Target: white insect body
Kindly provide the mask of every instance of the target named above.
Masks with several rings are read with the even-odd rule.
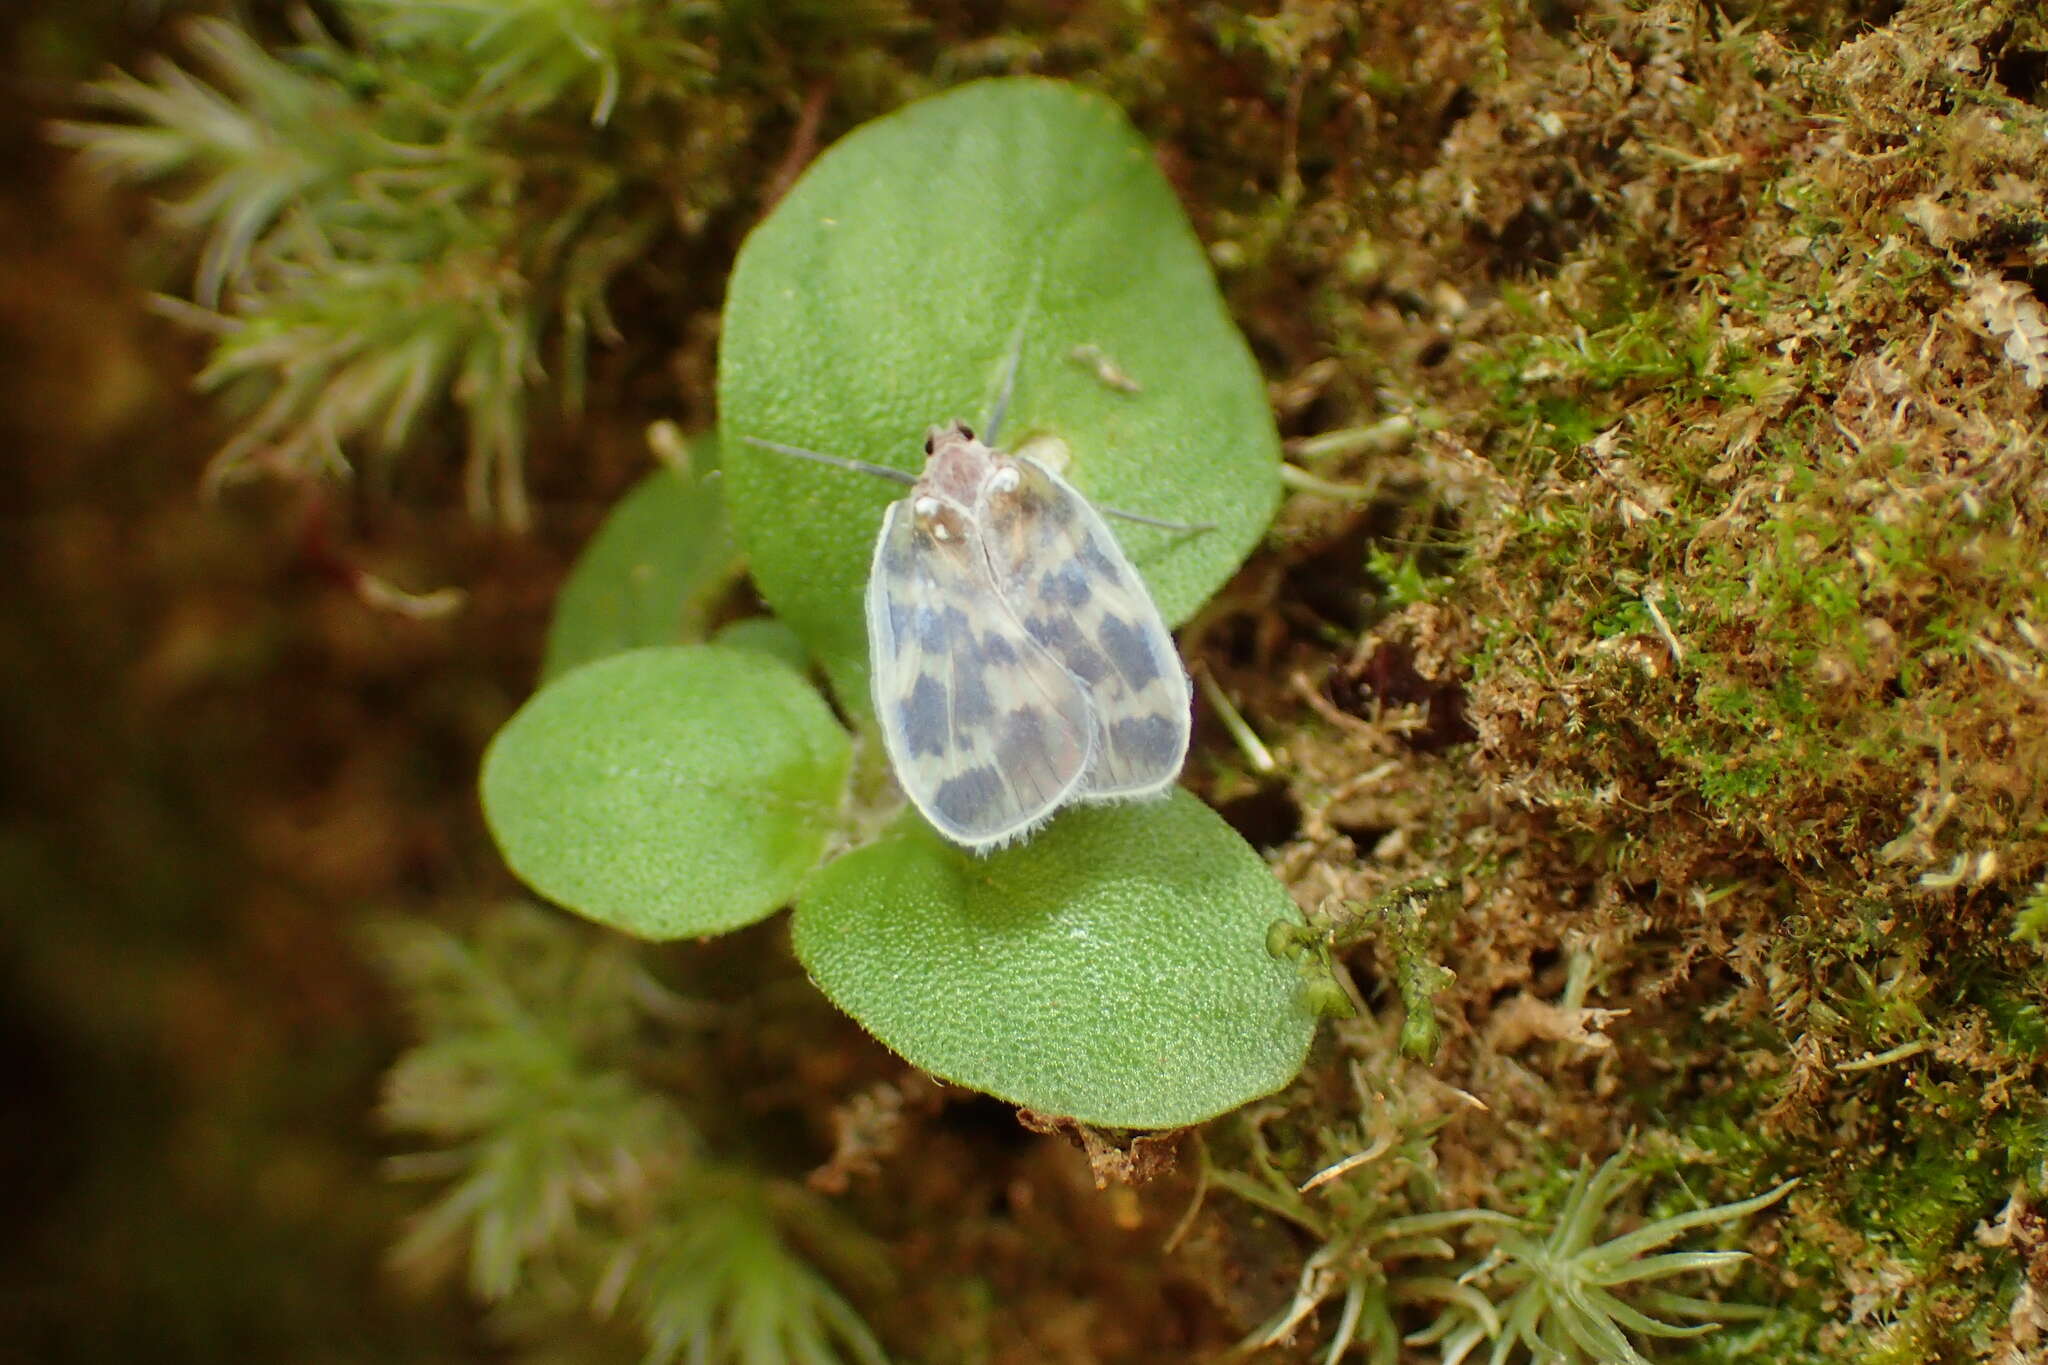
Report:
[[[1033,459],[992,449],[957,421],[927,436],[925,471],[884,517],[867,590],[868,639],[876,715],[899,783],[933,827],[955,843],[982,853],[1023,836],[1070,802],[1156,796],[1172,786],[1187,756],[1191,699],[1187,676],[1157,607],[1103,518],[1071,484]]]

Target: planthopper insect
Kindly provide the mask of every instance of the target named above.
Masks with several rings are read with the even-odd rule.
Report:
[[[971,850],[984,853],[1026,835],[1065,804],[1156,796],[1175,783],[1191,738],[1191,692],[1173,641],[1143,582],[1095,507],[1059,475],[1029,456],[999,450],[956,421],[929,431],[922,475],[752,438],[756,446],[886,477],[912,487],[886,510],[865,593],[873,701],[893,768],[905,793],[941,835]],[[1179,530],[1204,530],[1113,512],[1132,520]]]

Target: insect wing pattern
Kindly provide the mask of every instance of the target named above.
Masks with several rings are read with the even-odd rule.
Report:
[[[1081,685],[1096,722],[1095,753],[1077,793],[1084,800],[1153,795],[1175,782],[1186,757],[1191,729],[1191,691],[1176,648],[1144,584],[1099,513],[1071,485],[1029,457],[1009,455],[982,486],[973,518],[986,542],[997,591],[1028,635]]]
[[[983,540],[969,513],[949,502],[932,519],[917,516],[913,496],[890,506],[877,545],[866,596],[874,700],[886,746],[906,794],[942,836],[972,849],[988,848],[1022,835],[1074,795],[1088,771],[1094,724],[1081,683],[1029,635],[996,593]]]

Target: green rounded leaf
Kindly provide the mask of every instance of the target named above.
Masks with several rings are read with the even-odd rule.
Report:
[[[739,571],[740,560],[717,488],[701,475],[664,467],[653,472],[618,502],[584,550],[558,596],[548,636],[542,675],[544,682],[606,655],[642,646],[693,642],[704,634],[707,611]],[[693,466],[716,467],[716,442],[706,439],[695,442]]]
[[[1024,1106],[1105,1126],[1154,1129],[1198,1122],[1282,1086],[1300,1070],[1314,1023],[1301,1000],[1301,973],[1265,948],[1269,926],[1299,914],[1258,856],[1216,814],[1178,790],[1166,801],[1076,808],[1059,816],[1043,839],[978,859],[944,843],[911,816],[881,841],[832,862],[802,893],[793,922],[796,949],[824,992],[889,1046],[928,1072]]]
[[[868,475],[828,468],[742,443],[749,436],[918,471],[926,427],[954,418],[984,424],[1021,337],[1015,393],[998,440],[1007,447],[1050,439],[1068,451],[1067,476],[1099,506],[1215,529],[1194,534],[1119,522],[1115,528],[1170,624],[1184,619],[1228,577],[1264,531],[1279,497],[1278,442],[1256,364],[1225,310],[1201,248],[1146,146],[1111,102],[1076,88],[1029,78],[972,83],[861,127],[823,155],[744,244],[728,289],[718,385],[731,512],[763,595],[823,663],[849,706],[868,708],[862,593],[883,507],[904,489]]]
[[[763,654],[714,645],[631,650],[569,672],[533,696],[495,736],[484,758],[481,785],[486,820],[507,862],[535,891],[586,916],[644,938],[659,939],[719,933],[759,920],[785,903],[817,861],[834,822],[850,762],[851,743],[820,695],[785,665]]]
[[[777,659],[799,673],[807,672],[810,664],[809,656],[800,639],[783,623],[772,617],[751,617],[732,622],[718,630],[713,638],[713,643],[767,655]]]

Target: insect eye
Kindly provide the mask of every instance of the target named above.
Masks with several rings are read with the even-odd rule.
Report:
[[[961,436],[969,440],[975,439],[975,434],[973,430],[964,424],[956,423],[956,429]]]
[[[924,451],[929,457],[934,451],[935,442],[933,437],[928,435],[924,443]]]

